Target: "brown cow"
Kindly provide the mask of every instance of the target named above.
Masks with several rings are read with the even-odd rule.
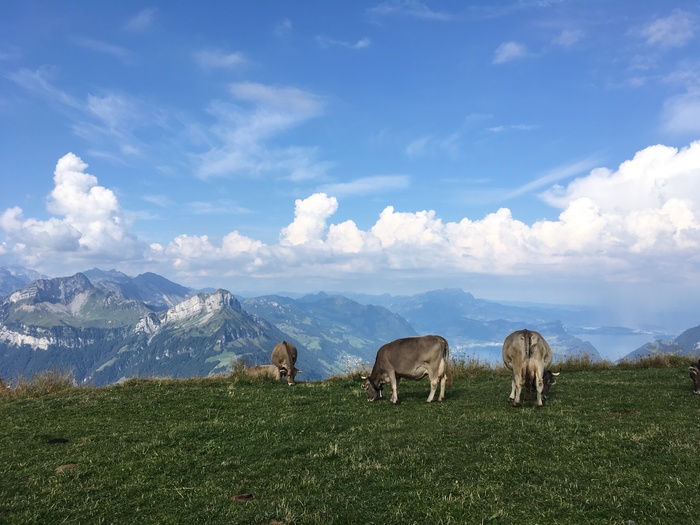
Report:
[[[543,393],[545,386],[545,372],[552,364],[552,351],[545,339],[538,332],[525,329],[511,333],[505,340],[503,344],[502,355],[505,366],[512,372],[512,388],[509,399],[514,406],[520,406],[523,381],[528,388],[534,380],[537,391],[537,407],[543,407]]]
[[[427,402],[432,402],[439,381],[440,384],[439,402],[444,399],[445,391],[447,361],[449,357],[449,348],[448,343],[443,337],[434,335],[404,338],[385,344],[378,350],[373,368],[369,377],[364,378],[365,382],[362,387],[367,391],[369,402],[381,397],[382,384],[390,383],[392,388],[392,394],[391,403],[398,403],[397,385],[400,378],[419,380],[428,375],[431,387]]]
[[[700,394],[700,358],[697,364],[689,367],[690,377],[693,381],[693,388],[694,394]]]
[[[280,377],[284,377],[286,374],[288,385],[295,385],[295,375],[301,371],[295,368],[295,364],[297,359],[297,348],[291,342],[283,341],[274,346],[271,356],[271,361],[279,369]]]
[[[275,365],[269,364],[271,365],[260,365],[252,367],[247,369],[246,372],[250,377],[257,378],[269,378],[277,380],[281,379],[280,369]]]

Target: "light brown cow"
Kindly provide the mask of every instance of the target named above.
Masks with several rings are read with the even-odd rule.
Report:
[[[390,383],[392,388],[392,394],[391,403],[398,403],[397,385],[400,378],[418,380],[428,376],[430,381],[430,392],[426,402],[432,402],[439,382],[440,384],[439,402],[444,400],[447,362],[449,357],[449,348],[448,343],[443,337],[434,335],[427,336],[402,338],[383,345],[377,352],[376,359],[370,376],[365,378],[362,388],[367,391],[369,402],[381,397],[382,384]]]
[[[297,348],[291,342],[283,341],[275,345],[271,355],[271,361],[279,370],[281,378],[286,375],[288,384],[290,386],[295,384],[295,378],[296,374],[302,372],[294,367],[297,359]]]
[[[537,392],[537,407],[543,406],[543,391],[545,387],[545,372],[552,365],[552,351],[545,339],[538,332],[525,329],[511,333],[505,340],[503,344],[502,355],[505,366],[512,372],[512,388],[509,399],[514,406],[520,406],[520,401],[523,383],[529,387],[534,380]]]
[[[269,364],[271,365],[260,365],[252,367],[247,369],[246,372],[250,377],[257,378],[269,378],[279,380],[281,376],[279,368],[275,365]]]
[[[689,366],[690,377],[693,381],[693,388],[694,394],[700,394],[700,358],[697,364]]]

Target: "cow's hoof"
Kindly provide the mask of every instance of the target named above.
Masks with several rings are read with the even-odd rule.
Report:
[[[511,404],[512,406],[517,408],[521,406],[521,403],[519,402],[512,401]]]

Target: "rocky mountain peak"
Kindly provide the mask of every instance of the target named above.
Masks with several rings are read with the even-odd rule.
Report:
[[[72,276],[52,279],[40,279],[31,283],[25,287],[12,293],[9,298],[10,303],[25,301],[36,303],[44,302],[49,303],[67,305],[71,303],[78,295],[95,289],[88,278],[83,273],[78,273]]]
[[[217,312],[226,308],[231,308],[240,312],[241,308],[240,302],[228,291],[221,289],[211,293],[200,293],[189,298],[167,310],[163,320],[163,324],[181,320],[198,316],[208,315]]]

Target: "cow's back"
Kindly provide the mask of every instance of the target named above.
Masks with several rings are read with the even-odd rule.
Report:
[[[378,351],[375,366],[379,365],[384,370],[394,370],[398,375],[412,374],[417,365],[438,363],[442,358],[446,361],[449,356],[449,347],[447,341],[443,337],[434,335],[416,337],[402,338],[383,345]]]
[[[283,342],[276,344],[272,352],[271,359],[272,363],[279,367],[283,367],[289,371],[291,371],[296,362],[298,353],[295,345],[284,340]]]

